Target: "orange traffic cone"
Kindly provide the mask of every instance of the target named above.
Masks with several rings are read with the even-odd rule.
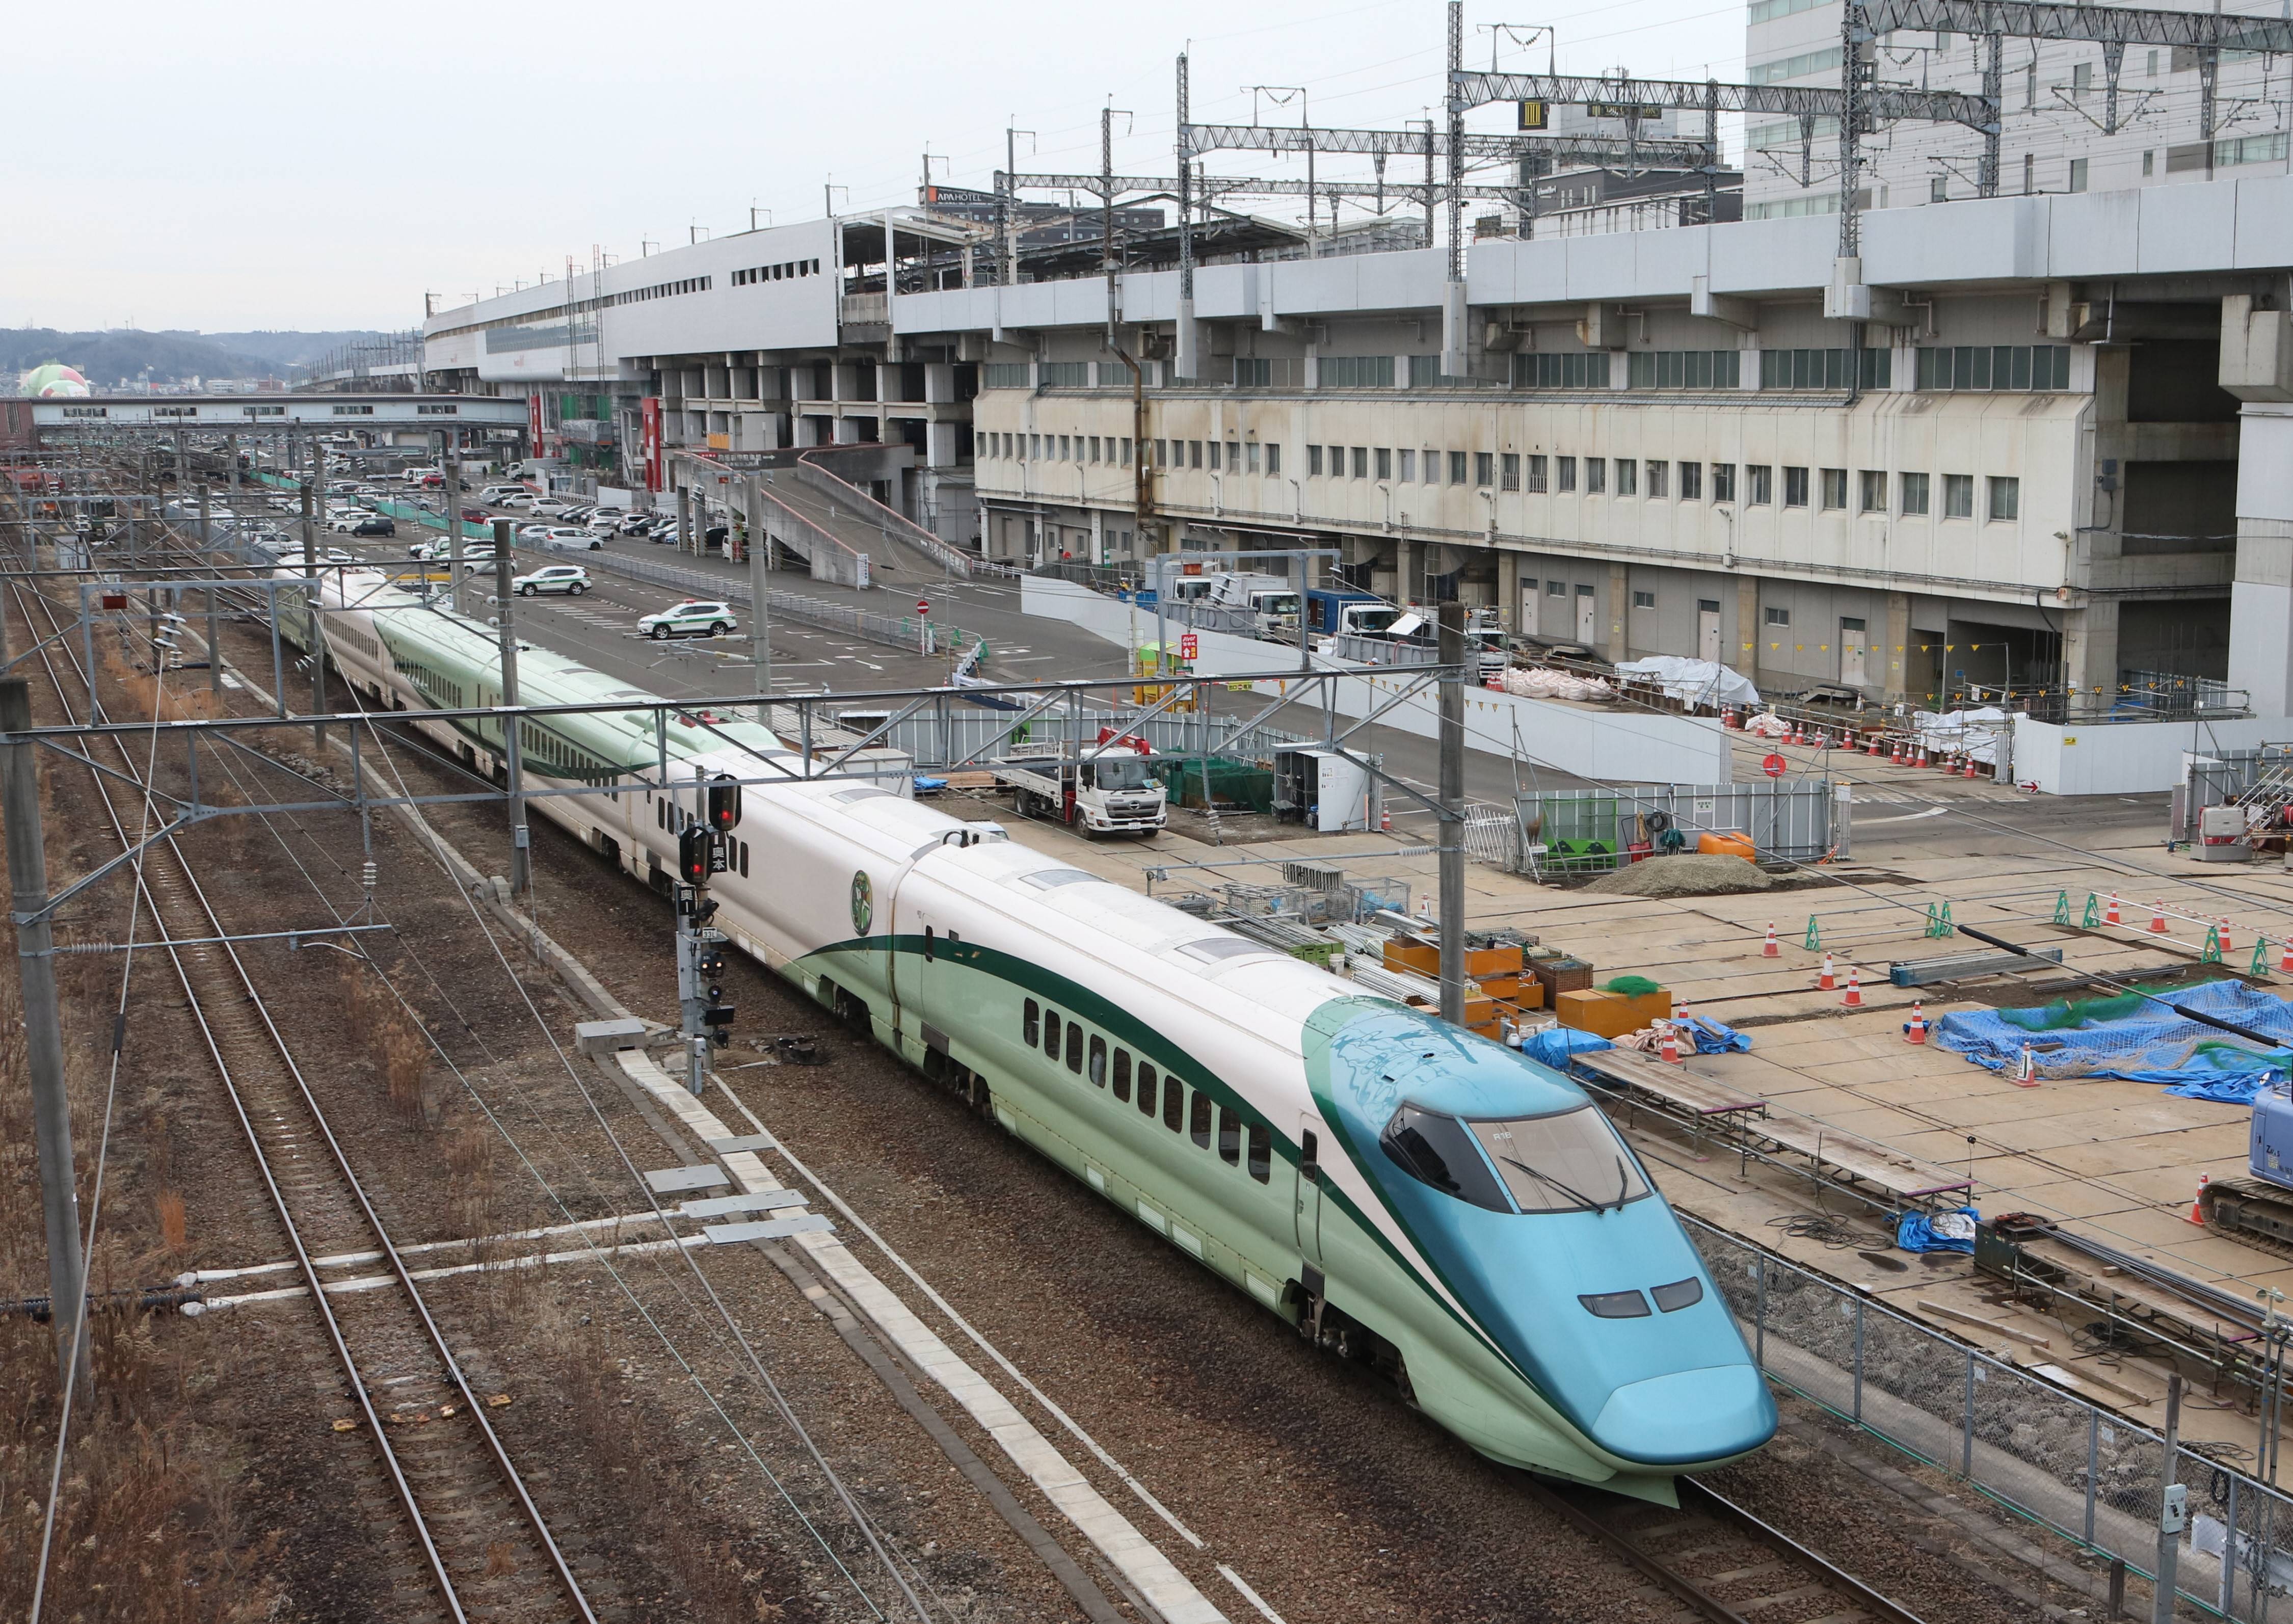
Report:
[[[2281,974],[2293,975],[2293,938],[2289,938],[2283,944],[2279,969]]]
[[[1827,991],[1835,990],[1836,982],[1832,953],[1826,951],[1819,982],[1819,990]]]
[[[1928,1026],[1923,1015],[1923,1004],[1915,1001],[1914,1010],[1910,1019],[1905,1027],[1906,1041],[1912,1045],[1923,1045],[1926,1043]]]
[[[2198,1191],[2192,1201],[2187,1218],[2190,1223],[2202,1227],[2205,1223],[2202,1204],[2205,1192],[2210,1182],[2209,1174],[2201,1173]]]
[[[2153,918],[2149,929],[2151,933],[2159,934],[2167,933],[2167,929],[2163,912],[2162,900],[2153,903]]]
[[[2119,926],[2122,922],[2119,897],[2114,891],[2110,896],[2104,917],[2104,922],[2111,926]]]
[[[1971,754],[1966,759],[1962,775],[1968,779],[1975,778],[1978,775],[1978,763]]]
[[[1659,1058],[1665,1064],[1681,1064],[1677,1038],[1673,1022],[1667,1021],[1661,1024],[1659,1041]]]
[[[1860,1007],[1863,1003],[1860,983],[1860,968],[1851,962],[1848,975],[1848,985],[1842,1001],[1843,1007]]]
[[[1767,958],[1779,957],[1779,948],[1774,923],[1770,922],[1767,928],[1761,955]],[[2293,944],[2289,944],[2289,954],[2293,954]]]
[[[1391,814],[1390,807],[1381,807],[1381,832],[1391,833]]]
[[[2034,1088],[2038,1086],[2033,1052],[2030,1044],[2026,1043],[2022,1046],[2019,1071],[2013,1080],[2017,1087]]]
[[[2226,954],[2233,951],[2231,922],[2224,916],[2218,926],[2218,945],[2223,953]]]

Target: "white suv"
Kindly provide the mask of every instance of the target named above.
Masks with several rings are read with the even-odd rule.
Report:
[[[597,550],[603,548],[602,537],[587,529],[567,525],[551,526],[539,542],[545,550]]]
[[[641,617],[637,623],[640,634],[658,641],[677,636],[714,637],[729,634],[735,629],[735,622],[727,605],[718,600],[686,600],[661,612]]]
[[[571,596],[579,596],[589,589],[590,582],[585,570],[579,565],[547,565],[530,573],[514,578],[512,585],[521,596],[532,597],[543,592],[563,592]]]

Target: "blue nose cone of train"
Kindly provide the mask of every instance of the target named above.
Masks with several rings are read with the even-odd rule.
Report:
[[[1329,1035],[1325,1105],[1395,1216],[1480,1334],[1597,1449],[1641,1468],[1683,1469],[1728,1459],[1764,1444],[1777,1426],[1776,1407],[1718,1289],[1673,1212],[1656,1193],[1590,1210],[1521,1212],[1477,1205],[1414,1177],[1379,1141],[1401,1104],[1471,1122],[1548,1116],[1584,1107],[1589,1098],[1575,1082],[1507,1050],[1412,1011],[1363,1009]]]

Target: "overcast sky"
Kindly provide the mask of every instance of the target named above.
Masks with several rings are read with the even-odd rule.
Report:
[[[1116,166],[1134,174],[1171,172],[1172,59],[1191,46],[1194,118],[1248,123],[1258,81],[1307,86],[1314,124],[1397,127],[1438,100],[1445,12],[1438,1],[1171,0],[1123,6],[984,0],[967,4],[627,4],[402,0],[390,8],[126,3],[14,11],[10,58],[39,68],[12,76],[11,220],[0,238],[0,326],[222,329],[413,326],[433,291],[443,305],[591,257],[746,228],[752,205],[780,223],[819,216],[831,179],[841,210],[912,201],[928,149],[936,179],[986,189],[1002,161],[1006,123],[1036,132],[1018,139],[1021,168],[1096,168],[1099,108],[1118,106]],[[1653,77],[1741,77],[1742,0],[1560,0],[1568,10],[1540,14],[1511,0],[1472,0],[1466,12],[1468,65],[1488,64],[1494,22],[1552,24],[1562,71],[1595,72],[1624,63]],[[1547,47],[1499,38],[1502,66],[1543,67]],[[1271,161],[1224,153],[1212,169],[1277,173]],[[1262,122],[1297,122],[1297,110],[1259,99]],[[1475,126],[1502,128],[1509,109],[1483,109]]]

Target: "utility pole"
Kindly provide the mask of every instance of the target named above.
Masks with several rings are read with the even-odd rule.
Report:
[[[324,667],[325,656],[322,624],[322,595],[319,581],[319,562],[313,485],[307,478],[300,485],[304,572],[310,595],[308,650],[312,677],[312,709],[314,718],[322,718],[327,710]],[[325,745],[325,725],[322,719],[313,719],[314,748],[322,757]]]
[[[770,700],[773,680],[768,580],[774,544],[765,528],[761,475],[752,473],[748,479],[747,503],[748,510],[747,563],[752,603],[750,632],[752,674],[758,702],[757,720],[760,727],[771,727]]]
[[[28,1067],[34,1108],[49,1268],[52,1320],[58,1340],[60,1384],[72,1388],[83,1402],[93,1398],[92,1368],[80,1327],[85,1306],[86,1278],[82,1253],[51,927],[36,768],[31,743],[14,736],[0,747],[0,817],[4,817],[6,853],[19,954]],[[0,678],[0,734],[20,735],[32,726],[28,681],[21,678]]]
[[[210,585],[205,589],[205,637],[207,647],[208,686],[212,697],[221,699],[221,660],[218,644],[219,632],[215,587]],[[213,537],[211,526],[211,492],[209,484],[203,480],[199,487],[199,528],[202,553],[207,561],[208,574],[213,575]],[[235,496],[237,479],[235,451],[232,455],[232,479]],[[233,501],[234,525],[238,521],[238,503]]]
[[[506,707],[518,706],[516,646],[512,605],[512,520],[503,518],[493,521],[502,704]],[[518,725],[515,718],[504,717],[502,731],[512,845],[510,881],[514,896],[526,896],[530,890],[530,835],[523,797],[522,764]]]
[[[1438,605],[1438,658],[1444,671],[1438,684],[1439,837],[1438,859],[1438,937],[1441,1018],[1453,1024],[1462,1025],[1464,967],[1463,735],[1463,605],[1454,598]]]
[[[458,613],[462,608],[462,570],[463,532],[459,497],[461,487],[461,463],[458,447],[450,447],[448,453],[446,511],[450,571],[449,607]]]
[[[2188,1522],[2187,1489],[2177,1481],[2178,1432],[2183,1382],[2177,1372],[2168,1376],[2160,1507],[2158,1528],[2157,1559],[2153,1586],[2152,1624],[2172,1624],[2176,1607],[2176,1579],[2180,1538]],[[2225,1563],[2233,1557],[2238,1538],[2232,1528],[2224,1558]]]

